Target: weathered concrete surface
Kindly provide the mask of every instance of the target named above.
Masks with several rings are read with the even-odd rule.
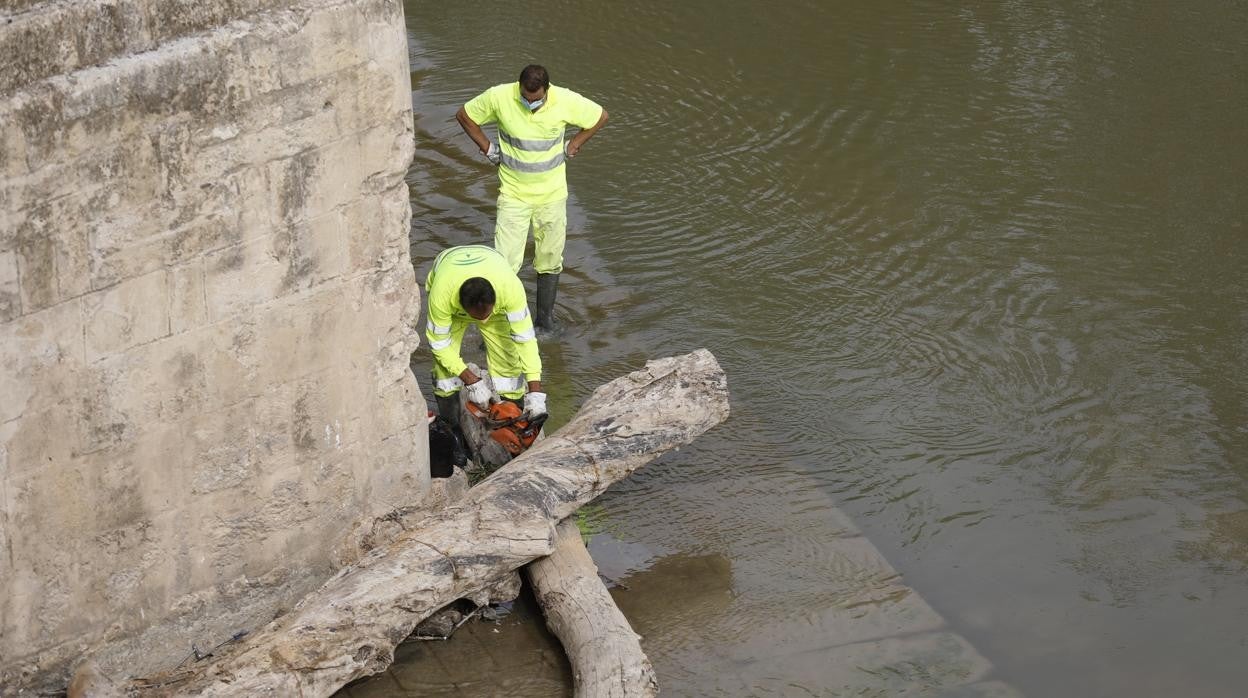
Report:
[[[0,592],[0,694],[36,682],[62,681],[73,660],[94,653],[108,672],[152,671],[263,622],[329,577],[353,528],[397,506],[423,501],[429,493],[423,399],[408,367],[420,300],[408,254],[409,204],[404,177],[412,152],[410,92],[402,5],[396,0],[88,0],[81,2],[9,2],[0,18]]]

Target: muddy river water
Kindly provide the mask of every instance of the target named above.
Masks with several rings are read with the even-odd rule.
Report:
[[[1248,6],[1228,0],[1133,4],[1059,0],[1049,3],[649,1],[621,3],[407,3],[417,144],[411,173],[413,261],[420,277],[445,246],[490,240],[497,179],[452,119],[456,108],[489,85],[512,80],[527,62],[544,63],[555,81],[603,103],[611,121],[570,166],[569,241],[557,315],[569,328],[559,341],[542,344],[553,426],[567,420],[593,388],[656,357],[707,347],[728,371],[733,413],[728,423],[617,485],[595,504],[591,548],[637,629],[667,695],[840,695],[819,673],[827,656],[793,646],[794,631],[820,610],[842,602],[832,533],[843,523],[857,527],[914,590],[992,664],[995,677],[1031,696],[1240,696],[1248,685],[1248,25]],[[529,602],[504,619],[467,626],[448,644],[412,643],[373,694],[547,695],[568,692],[567,667]],[[880,676],[866,694],[888,695],[896,677]]]

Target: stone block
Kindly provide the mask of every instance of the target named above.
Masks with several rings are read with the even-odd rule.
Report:
[[[259,433],[274,426],[254,418],[258,400],[250,400],[238,403],[222,410],[193,416],[188,419],[183,428],[186,456],[188,495],[196,497],[218,492],[234,493],[252,483],[258,473],[255,448]],[[221,511],[233,511],[240,503],[233,502]]]
[[[348,268],[344,223],[340,212],[332,211],[310,220],[290,224],[289,233],[291,239],[290,262],[286,284],[288,288],[300,290],[340,277]]]
[[[249,72],[253,93],[257,96],[298,85],[311,77],[307,68],[316,50],[311,43],[291,38],[301,31],[303,24],[293,15],[274,14],[266,18],[265,22],[241,38],[237,44],[241,55],[253,69]]]
[[[428,429],[424,427],[427,410],[427,402],[415,380],[400,379],[380,384],[374,395],[375,401],[390,408],[379,412],[376,425],[379,431],[387,437],[410,435],[414,435],[417,452],[423,452],[426,448]]]
[[[130,441],[128,432],[136,432],[178,422],[190,415],[219,407],[208,384],[214,332],[207,328],[151,342],[128,352],[112,355],[90,365],[82,381],[84,385],[81,421],[84,443],[91,445],[92,451],[123,441]]]
[[[42,198],[39,203],[14,215],[12,246],[17,255],[20,274],[20,286],[23,309],[27,312],[44,308],[89,291],[89,242],[82,212],[84,205],[79,195],[68,195],[55,198]],[[39,195],[37,191],[31,193],[33,198]]]
[[[0,425],[22,416],[29,410],[41,410],[63,403],[75,395],[84,361],[83,329],[81,301],[74,300],[40,311],[26,314],[4,325],[4,341],[0,341],[0,396]]]
[[[26,139],[13,114],[12,108],[7,104],[0,104],[0,175],[10,182],[14,182],[27,175],[30,170],[27,162],[26,149]]]
[[[283,295],[289,262],[289,246],[284,236],[263,236],[205,255],[205,287],[209,317],[214,321],[237,315],[254,315],[260,306]]]
[[[8,224],[0,228],[0,249],[7,250],[14,249],[20,237],[21,226],[32,211],[60,204],[72,203],[76,208],[83,206],[100,187],[100,181],[89,181],[71,168],[59,163],[45,165],[35,173],[9,179],[0,188],[0,199],[3,203]],[[57,212],[66,217],[62,220],[78,220],[77,209]]]
[[[207,383],[213,403],[228,408],[240,402],[257,397],[268,387],[261,369],[259,338],[254,316],[238,321],[222,321],[205,328],[205,338],[201,348],[201,353],[207,372]]]
[[[167,546],[168,542],[158,534],[177,523],[162,517],[155,519],[144,519],[103,531],[91,541],[93,547],[104,552],[116,562],[101,586],[93,590],[94,599],[87,605],[101,621],[121,624],[128,632],[134,632],[144,625],[143,617],[149,614],[159,617],[168,613],[168,605],[175,567],[174,559],[177,548]]]
[[[49,552],[42,552],[24,545],[27,541],[18,540],[8,557],[13,560],[15,573],[6,587],[6,601],[12,604],[12,617],[16,620],[14,632],[5,636],[6,640],[23,643],[19,651],[28,656],[35,654],[26,648],[43,646],[64,637],[72,638],[73,605],[77,600],[74,593],[73,554],[69,547],[73,542],[57,540],[57,545],[66,545]],[[25,509],[34,491],[24,483],[19,489],[15,505],[18,509]],[[75,499],[72,495],[64,499],[72,503]],[[57,483],[75,486],[81,483]],[[42,503],[56,505],[55,501]]]
[[[320,291],[309,295],[324,304],[301,303],[297,306],[274,306],[257,316],[255,356],[259,372],[273,385],[285,385],[311,373],[317,373],[338,362],[340,358],[348,355],[340,348],[309,340],[315,336],[343,337],[339,334],[343,326],[343,310],[332,292]]]
[[[19,95],[13,102],[8,115],[12,127],[18,130],[24,143],[26,166],[32,174],[48,164],[63,162],[61,154],[65,145],[65,95],[62,88],[46,83],[42,83]]]
[[[95,361],[114,353],[126,350],[168,335],[170,331],[168,273],[162,270],[122,282],[113,287],[85,296],[83,300],[87,361]]]
[[[78,55],[72,34],[62,32],[55,13],[27,13],[0,25],[0,46],[5,47],[0,64],[0,94],[8,94],[29,83],[67,69],[72,70],[78,66]]]
[[[149,12],[148,21],[154,40],[159,43],[221,25],[230,19],[232,14],[229,3],[218,0],[163,0],[159,2],[147,3]]]
[[[221,113],[242,114],[251,94],[246,78],[246,67],[231,49],[229,34],[209,37],[205,41],[168,44],[148,57],[136,61],[131,107],[146,115],[168,117],[189,113],[201,114],[210,119]]]
[[[393,113],[388,115],[383,124],[359,133],[359,146],[362,157],[365,192],[376,194],[401,186],[405,186],[405,175],[397,175],[401,171],[405,173],[411,162],[414,149],[410,130],[398,130],[400,123],[405,124],[410,123],[410,114]],[[389,127],[392,123],[396,128]]]
[[[288,387],[292,389],[291,399],[282,401],[290,411],[288,422],[289,428],[289,439],[301,461],[319,458],[320,454],[340,449],[340,425],[345,415],[334,412],[320,383],[321,373],[308,379],[299,381]]]
[[[359,442],[362,416],[367,412],[367,428],[370,436],[381,433],[382,427],[372,420],[378,411],[379,397],[366,387],[366,382],[360,379],[365,366],[362,362],[352,362],[350,366],[338,365],[303,377],[292,384],[293,398],[305,414],[311,415],[314,419],[315,429],[322,442],[319,450],[329,453],[333,452],[344,453]],[[309,409],[319,404],[319,409]]]
[[[271,232],[275,218],[268,204],[268,175],[264,166],[261,164],[242,168],[221,178],[222,186],[232,193],[231,205],[237,213],[236,224],[237,235],[240,241],[256,238]]]
[[[379,265],[384,272],[382,279],[401,279],[401,283],[392,284],[391,288],[404,292],[412,286],[411,278],[412,272],[410,252],[410,241],[407,234],[395,234],[396,230],[406,231],[410,228],[411,210],[407,196],[395,197],[395,189],[367,200],[380,201],[380,211],[383,222],[381,230],[386,232],[385,243],[380,256]],[[422,269],[422,277],[414,280],[417,288],[423,288],[424,281],[423,274],[427,274],[427,269]],[[406,184],[401,184],[396,189],[406,190]]]
[[[204,271],[202,262],[198,261],[169,269],[170,315],[170,333],[177,334],[201,327],[208,323],[208,311],[205,290]]]
[[[278,32],[271,19],[262,30],[245,33],[239,37],[235,44],[238,54],[251,66],[247,76],[253,100],[259,101],[265,99],[268,94],[283,89],[282,72],[283,63],[280,59]]]
[[[128,387],[127,380],[133,375],[132,362],[128,356],[121,354],[92,365],[81,378],[81,390],[75,402],[76,425],[75,440],[77,456],[92,456],[97,454],[102,459],[114,457],[108,450],[128,443],[134,439],[142,422],[143,404],[125,401],[124,388]]]
[[[18,272],[18,258],[16,253],[12,250],[0,252],[0,324],[6,323],[16,318],[22,314],[20,283]]]
[[[386,200],[379,198],[363,198],[350,203],[343,209],[342,216],[346,241],[349,267],[354,271],[360,272],[380,268],[391,230],[387,225],[392,221],[385,210]]]
[[[16,91],[39,80],[106,62],[112,57],[133,51],[140,51],[150,45],[145,30],[145,0],[115,0],[110,2],[72,3],[42,3],[46,6],[39,10],[23,13],[0,28],[0,46],[11,46],[14,50],[4,52],[5,58],[0,64],[0,93]],[[37,4],[34,0],[16,0],[7,4],[13,11],[20,11],[25,6]]]
[[[332,76],[335,84],[350,83],[357,87],[348,93],[337,91],[333,99],[333,104],[338,131],[345,134],[356,133],[377,127],[392,110],[393,97],[391,93],[394,85],[393,78],[372,64],[366,63],[350,67]],[[410,106],[410,97],[406,103]]]
[[[341,128],[339,114],[344,103],[349,104],[349,98],[343,94],[343,85],[353,84],[357,70],[347,70],[340,73],[314,79],[268,95],[258,105],[265,108],[261,113],[260,123],[268,134],[266,138],[273,150],[288,153],[321,145],[323,141],[319,136],[325,133],[351,133]]]
[[[92,221],[92,252],[90,262],[90,281],[93,288],[105,288],[126,279],[147,274],[171,266],[180,265],[238,244],[257,235],[244,230],[239,220],[248,210],[237,204],[222,203],[218,206],[223,212],[188,218],[177,209],[161,204],[151,205],[140,211],[124,213]],[[265,234],[267,227],[258,228],[259,234]],[[213,185],[214,190],[229,185]],[[214,198],[227,196],[214,193]]]
[[[102,505],[90,509],[92,520],[87,530],[106,533],[121,528],[142,528],[150,525],[150,520],[161,512],[151,509],[142,488],[139,473],[141,467],[151,467],[151,464],[140,464],[127,453],[118,453],[116,457],[101,459],[83,465],[84,480],[91,497],[98,498]],[[97,534],[96,541],[101,542]]]
[[[268,179],[270,199],[270,210],[276,212],[276,220],[287,225],[309,217],[309,210],[313,208],[319,212],[329,209],[313,201],[314,188],[319,179],[330,175],[341,163],[331,159],[332,167],[326,167],[321,148],[308,148],[291,157],[272,162],[268,165]]]
[[[190,427],[195,421],[195,416],[189,416],[175,423],[150,425],[124,455],[135,463],[135,479],[143,493],[146,504],[155,520],[184,510],[194,497],[192,483],[192,450],[188,448]],[[153,536],[168,537],[169,533],[165,528],[158,525]],[[168,549],[177,549],[169,539]]]
[[[54,471],[68,467],[76,461],[77,453],[73,435],[77,434],[77,403],[68,397],[61,402],[24,414],[22,419],[6,423],[5,430],[8,434],[5,445],[7,477],[14,478],[41,471]],[[16,510],[10,509],[10,513],[15,515]],[[14,520],[10,525],[19,526]]]
[[[82,295],[91,290],[91,262],[88,231],[81,219],[66,217],[61,219],[63,226],[55,238],[54,257],[58,300],[64,300]]]
[[[311,75],[318,77],[338,73],[348,68],[366,63],[370,58],[370,33],[377,29],[369,23],[368,16],[379,3],[373,0],[354,5],[343,5],[326,12],[319,13],[311,17],[303,32],[315,46],[334,46],[333,50],[319,50],[314,53],[309,63]]]
[[[367,172],[373,171],[369,159],[381,155],[365,151],[363,139],[357,134],[323,146],[320,151],[320,158],[326,165],[322,176],[311,181],[308,191],[307,215],[313,216],[335,209],[359,198],[363,194]]]
[[[388,510],[413,502],[423,501],[429,493],[432,482],[427,461],[411,457],[413,453],[427,453],[427,429],[418,424],[405,431],[401,431],[373,446],[370,452],[357,460],[357,491],[365,495],[359,505],[376,516],[382,515]]]
[[[51,229],[53,222],[51,207],[45,205],[29,213],[17,223],[16,248],[21,301],[23,308],[30,312],[50,307],[60,299],[57,291],[55,262],[56,256],[56,240]]]

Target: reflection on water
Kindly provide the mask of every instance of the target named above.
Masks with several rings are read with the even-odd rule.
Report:
[[[499,3],[453,6],[407,3],[418,153],[411,174],[414,260],[419,274],[446,245],[489,240],[496,180],[451,118],[462,102],[534,59],[548,65],[555,81],[602,101],[613,117],[570,167],[569,245],[558,310],[568,335],[542,347],[554,427],[567,419],[593,388],[656,357],[708,346],[728,371],[734,414],[728,423],[616,486],[599,501],[624,556],[617,579],[668,560],[724,559],[731,593],[717,596],[717,571],[616,592],[638,618],[693,586],[708,590],[695,636],[686,621],[647,615],[644,647],[674,694],[855,690],[889,693],[893,678],[858,684],[837,671],[819,637],[863,631],[853,645],[886,654],[888,619],[931,625],[927,645],[909,647],[936,678],[908,674],[910,686],[941,687],[941,669],[985,678],[976,690],[987,696],[1006,683],[1034,695],[1239,695],[1244,684],[1248,492],[1248,347],[1248,7],[1223,0],[1137,7],[1067,2],[976,5],[689,1],[598,5]],[[888,559],[888,570],[853,564],[859,529]],[[954,652],[963,637],[992,664]],[[869,590],[861,606],[846,589]],[[787,689],[770,672],[793,673]]]

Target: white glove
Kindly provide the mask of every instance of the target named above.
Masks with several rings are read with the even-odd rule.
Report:
[[[483,409],[488,409],[491,397],[491,391],[485,380],[480,380],[465,387],[467,394],[468,400],[479,406]]]
[[[543,415],[547,414],[546,401],[547,396],[545,392],[530,392],[525,395],[524,402],[524,415],[526,419],[531,420]]]
[[[496,143],[491,142],[484,156],[494,165],[499,165],[501,161],[502,157],[501,151]]]

